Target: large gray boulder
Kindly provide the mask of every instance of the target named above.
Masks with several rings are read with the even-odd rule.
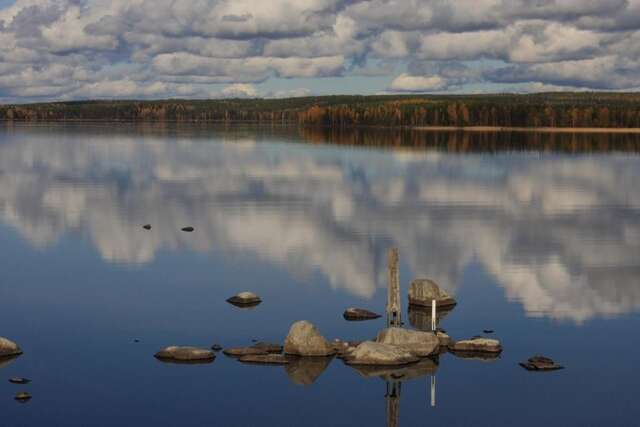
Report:
[[[435,282],[429,279],[416,279],[411,283],[409,291],[409,304],[418,306],[431,307],[433,300],[436,300],[437,307],[445,308],[454,306],[456,303],[455,299],[442,290]]]
[[[0,337],[0,358],[6,358],[14,356],[21,355],[22,351],[18,345],[14,342],[6,338]]]
[[[292,325],[285,340],[284,347],[284,353],[287,354],[302,356],[327,356],[335,354],[335,349],[320,333],[314,325],[307,321],[298,321]]]
[[[155,357],[160,360],[180,362],[195,362],[212,361],[216,356],[212,350],[194,347],[189,347],[171,346],[163,349],[156,353]]]
[[[345,363],[352,365],[392,366],[399,366],[417,362],[420,359],[413,354],[399,347],[387,344],[376,342],[366,341],[357,346],[344,357]]]
[[[423,357],[438,353],[440,341],[436,335],[431,333],[394,327],[381,330],[377,337],[376,342],[395,346],[407,351],[416,356]]]

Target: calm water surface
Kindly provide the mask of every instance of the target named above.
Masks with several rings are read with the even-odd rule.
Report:
[[[330,426],[441,425],[534,426],[637,425],[640,409],[637,402],[640,304],[640,141],[625,137],[623,150],[611,151],[614,136],[550,136],[527,147],[526,136],[423,135],[420,144],[394,141],[395,146],[420,145],[419,149],[356,148],[343,141],[280,129],[188,129],[96,125],[74,126],[18,125],[0,129],[0,334],[21,344],[24,356],[0,365],[0,423],[4,426],[204,426]],[[220,354],[213,364],[191,366],[163,364],[152,357],[164,345],[250,345],[252,339],[282,341],[294,320],[309,319],[328,339],[370,339],[385,322],[347,323],[341,315],[349,305],[383,311],[386,298],[386,251],[393,246],[400,248],[403,303],[411,279],[431,276],[460,302],[439,324],[455,338],[466,338],[492,328],[506,350],[493,362],[441,356],[438,366],[402,383],[399,397],[387,396],[387,385],[382,378],[367,378],[338,360],[306,363],[287,368],[243,365]],[[529,373],[517,363],[540,352],[568,367],[552,374]],[[265,302],[251,312],[232,307],[224,299],[244,289],[258,292]],[[26,389],[35,397],[25,405],[13,401],[15,393]],[[34,379],[29,386],[13,386],[6,381],[14,375]],[[503,151],[510,137],[518,151]],[[180,232],[183,226],[195,226],[194,234]],[[148,233],[140,227],[148,222],[154,226]],[[386,137],[379,132],[373,146]]]

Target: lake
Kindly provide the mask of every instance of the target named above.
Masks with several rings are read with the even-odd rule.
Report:
[[[0,418],[5,426],[192,426],[213,425],[335,426],[438,425],[537,426],[636,425],[640,412],[635,396],[638,382],[640,303],[640,135],[472,133],[451,132],[303,130],[274,127],[228,127],[103,124],[35,125],[6,124],[0,127],[0,335],[18,342],[25,355],[0,364]],[[458,358],[444,353],[433,368],[402,383],[397,392],[387,394],[388,384],[381,378],[365,376],[337,359],[285,367],[245,365],[220,353],[212,364],[184,365],[161,363],[152,355],[167,345],[230,346],[251,345],[253,340],[282,342],[293,321],[308,319],[329,339],[369,340],[385,325],[384,318],[366,322],[345,322],[341,313],[350,306],[385,312],[388,249],[399,248],[403,316],[410,328],[406,293],[414,278],[431,277],[459,301],[439,323],[455,339],[469,338],[491,328],[505,350],[493,361]],[[517,364],[538,353],[551,357],[567,369],[550,373],[527,372]],[[258,293],[264,302],[253,310],[240,310],[224,300],[245,289]],[[6,380],[16,375],[31,378],[32,384],[17,387]],[[14,401],[15,393],[25,390],[34,396],[26,405]],[[193,234],[180,231],[193,225]]]

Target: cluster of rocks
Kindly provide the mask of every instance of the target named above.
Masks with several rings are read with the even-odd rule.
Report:
[[[259,342],[247,347],[233,347],[224,349],[222,353],[243,363],[266,365],[283,365],[294,382],[304,384],[312,383],[326,368],[335,355],[364,376],[396,376],[392,378],[410,378],[434,371],[437,367],[438,356],[447,351],[458,357],[485,360],[495,360],[503,350],[500,340],[478,336],[458,341],[453,340],[442,328],[432,332],[431,305],[435,299],[437,306],[437,323],[456,306],[456,301],[431,280],[419,279],[412,282],[409,292],[409,318],[416,331],[395,326],[381,330],[373,341],[344,341],[337,339],[330,343],[312,323],[303,320],[294,323],[290,328],[283,345],[264,342]],[[158,359],[180,363],[206,363],[215,360],[215,351],[223,350],[221,346],[214,345],[211,350],[194,347],[168,347],[155,354]],[[261,303],[261,299],[253,292],[242,292],[226,300],[231,304],[241,307],[254,306]],[[550,359],[538,356],[520,364],[530,370],[553,370],[562,368]],[[366,320],[380,318],[379,314],[364,309],[348,308],[343,315],[346,320]],[[491,334],[495,331],[486,329],[483,333]]]

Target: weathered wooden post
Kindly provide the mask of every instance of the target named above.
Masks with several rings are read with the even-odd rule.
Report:
[[[399,268],[399,257],[397,248],[393,248],[389,250],[388,257],[389,284],[388,285],[388,300],[386,309],[387,323],[387,327],[399,327],[402,325],[401,318],[400,293]]]

